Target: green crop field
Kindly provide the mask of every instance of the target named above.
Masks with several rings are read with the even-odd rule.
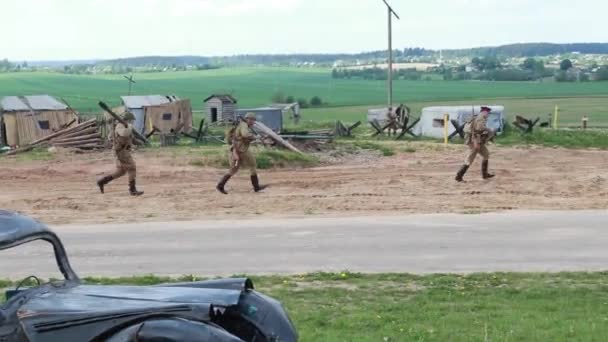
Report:
[[[326,107],[363,106],[385,103],[386,99],[386,81],[332,79],[330,69],[300,69],[294,68],[252,67],[248,68],[231,68],[201,71],[134,74],[136,82],[132,94],[172,94],[191,99],[195,110],[203,107],[203,99],[212,93],[231,92],[238,98],[240,107],[262,106],[268,104],[273,93],[280,91],[286,95],[309,99],[314,96],[319,96],[327,103]],[[572,113],[591,110],[592,119],[602,119],[594,116],[601,115],[608,102],[608,82],[575,83],[533,82],[421,81],[407,81],[399,80],[394,83],[394,101],[411,104],[414,110],[426,104],[466,103],[478,99],[494,99],[494,103],[508,105],[511,113],[518,111],[529,113],[547,114],[555,104],[563,104],[564,109],[572,108]],[[0,96],[38,94],[47,93],[66,100],[75,108],[84,112],[99,111],[96,104],[99,99],[118,106],[119,96],[127,94],[128,82],[120,75],[67,75],[58,73],[36,72],[32,73],[12,73],[0,74]],[[331,119],[333,114],[341,111],[320,109],[311,112],[311,117]],[[584,97],[574,105],[565,97]],[[532,100],[540,97],[543,101]],[[524,102],[516,99],[529,99]]]
[[[410,108],[414,117],[418,117],[422,107],[442,105],[466,105],[479,104],[501,105],[505,106],[508,121],[511,122],[515,115],[521,115],[527,118],[535,118],[540,117],[542,122],[549,120],[549,115],[554,112],[555,106],[559,106],[559,126],[573,126],[580,125],[582,116],[588,116],[590,126],[608,126],[608,96],[591,96],[586,97],[540,98],[492,98],[463,101],[449,101],[405,102]],[[374,106],[368,105],[366,106],[352,106],[306,109],[303,113],[304,120],[317,121],[328,121],[341,120],[347,122],[366,121],[367,110],[371,108],[378,108],[384,105]]]

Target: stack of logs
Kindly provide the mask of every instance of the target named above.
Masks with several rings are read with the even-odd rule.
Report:
[[[94,149],[103,148],[103,140],[96,123],[95,118],[70,128],[64,129],[49,136],[45,137],[50,145],[58,147],[65,147],[83,149]]]
[[[24,147],[8,152],[7,155],[11,155],[31,150],[36,147],[52,146],[66,148],[74,148],[82,150],[88,150],[104,148],[104,141],[98,129],[96,119],[92,119],[76,125],[72,127],[66,128],[51,134],[35,141]]]

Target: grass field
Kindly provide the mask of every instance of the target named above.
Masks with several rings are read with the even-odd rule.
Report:
[[[608,127],[608,88],[606,96],[556,98],[540,99],[518,98],[482,98],[471,101],[453,101],[405,102],[412,109],[413,115],[417,118],[423,107],[442,105],[456,105],[487,104],[504,105],[507,115],[507,121],[512,122],[515,114],[530,118],[540,117],[542,122],[548,120],[548,114],[553,113],[556,105],[559,107],[559,125],[568,126],[580,126],[582,116],[587,115],[589,119],[588,126],[599,125]],[[366,121],[367,110],[371,108],[379,108],[383,105],[375,106],[367,105],[363,106],[348,106],[337,108],[311,108],[303,111],[303,120],[319,122],[327,121],[342,120],[347,122]]]
[[[386,81],[377,81],[332,79],[329,69],[307,69],[261,67],[257,68],[238,68],[201,71],[136,74],[133,94],[172,94],[191,99],[195,110],[203,107],[203,99],[213,92],[231,92],[238,98],[240,107],[262,106],[268,104],[273,93],[280,91],[287,95],[309,99],[313,96],[319,96],[331,107],[383,104],[386,100]],[[511,98],[541,98],[608,96],[608,82],[574,83],[494,82],[456,81],[452,82],[436,81],[398,81],[394,82],[394,97],[396,102],[403,102],[414,105],[431,102],[435,104],[462,101],[468,103],[474,99]],[[127,81],[120,75],[67,75],[56,73],[37,72],[33,73],[10,73],[0,74],[0,96],[47,93],[67,100],[75,108],[83,112],[90,111],[98,112],[97,101],[103,100],[113,105],[120,104],[119,96],[127,94]],[[543,114],[547,113],[547,107],[552,107],[553,100],[545,100],[533,108]],[[520,109],[508,108],[512,112]],[[608,102],[604,97],[604,105]],[[531,102],[522,102],[526,105]]]
[[[338,274],[319,273],[294,276],[274,276],[252,277],[257,289],[281,300],[290,314],[299,332],[301,341],[464,341],[604,341],[608,335],[608,273],[592,273],[526,274],[504,273],[461,275],[433,275],[421,276],[402,274],[363,275],[345,272]],[[152,285],[164,282],[192,280],[192,276],[174,279],[149,276],[117,279],[102,279],[84,278],[87,283]],[[14,286],[14,282],[0,280],[0,288]]]

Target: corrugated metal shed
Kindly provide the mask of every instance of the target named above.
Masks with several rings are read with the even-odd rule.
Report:
[[[262,107],[263,108],[241,109],[237,110],[236,113],[237,117],[244,117],[248,112],[252,112],[256,114],[256,119],[271,129],[276,132],[281,132],[283,127],[283,113],[280,108]]]
[[[155,106],[164,104],[172,102],[179,100],[178,96],[169,95],[165,96],[161,95],[146,95],[144,96],[122,96],[121,98],[124,106],[129,109],[136,109],[151,106]]]
[[[3,98],[0,102],[0,108],[4,111],[28,111],[32,110],[37,111],[54,111],[67,110],[68,107],[51,96],[47,95],[32,95],[30,96],[24,96],[20,97],[16,96],[8,96]]]

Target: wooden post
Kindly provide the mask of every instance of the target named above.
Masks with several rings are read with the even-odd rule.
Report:
[[[447,145],[448,143],[448,136],[449,136],[448,132],[449,118],[449,114],[445,113],[447,114],[444,114],[444,145]]]
[[[559,108],[556,104],[555,108],[553,120],[553,129],[557,129],[558,127],[558,118]]]

